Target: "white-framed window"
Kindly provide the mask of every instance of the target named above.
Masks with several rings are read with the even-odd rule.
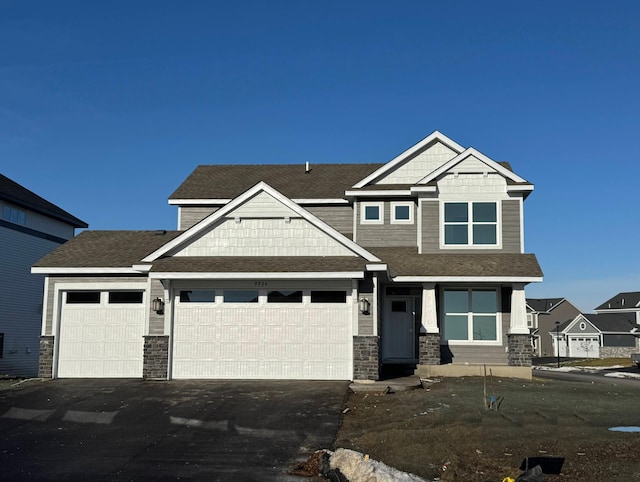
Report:
[[[360,218],[361,224],[384,224],[384,202],[361,202],[361,213]]]
[[[2,208],[2,219],[18,225],[26,225],[26,212],[13,206],[5,205]]]
[[[500,323],[500,316],[498,311],[499,301],[498,290],[489,288],[445,288],[443,292],[443,341],[462,342],[499,342],[501,334]]]
[[[414,220],[413,211],[414,213],[414,206],[412,202],[391,202],[391,224],[413,224]]]
[[[448,247],[463,246],[499,246],[498,219],[498,202],[443,202],[443,244]]]

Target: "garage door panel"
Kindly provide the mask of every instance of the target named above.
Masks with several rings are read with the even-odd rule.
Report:
[[[127,305],[127,306],[111,304],[80,305],[63,303],[61,312],[58,342],[58,354],[57,377],[132,377],[137,378],[142,376],[145,310],[143,304]]]
[[[242,304],[218,303],[198,307],[199,319],[193,320],[193,305],[177,302],[176,307],[174,325],[172,377],[179,378],[310,379],[350,379],[352,375],[352,340],[351,335],[352,307],[349,303],[333,304],[312,304],[274,303],[246,306]],[[197,324],[202,328],[196,335],[191,327]],[[193,344],[207,348],[194,349]]]

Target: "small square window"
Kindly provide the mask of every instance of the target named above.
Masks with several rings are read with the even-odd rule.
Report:
[[[392,203],[391,204],[391,224],[413,224],[413,215],[414,207],[413,203],[405,202]]]
[[[361,224],[382,224],[384,221],[384,217],[383,213],[384,203],[380,202],[371,203],[361,203]]]

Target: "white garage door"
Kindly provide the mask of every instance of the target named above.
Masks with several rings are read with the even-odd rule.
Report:
[[[63,293],[59,338],[59,348],[57,377],[65,378],[115,378],[142,377],[145,311],[142,291],[70,291]]]
[[[597,337],[586,336],[586,337],[571,338],[569,341],[569,345],[570,357],[579,358],[599,358],[599,338]]]
[[[174,378],[278,379],[312,379],[343,380],[352,379],[352,330],[353,308],[351,293],[346,290],[233,290],[183,290],[176,294],[172,374]]]

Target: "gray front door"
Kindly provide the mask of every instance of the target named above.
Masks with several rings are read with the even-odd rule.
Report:
[[[395,297],[391,298],[386,298],[384,304],[385,308],[384,311],[382,341],[383,363],[406,363],[415,362],[415,323],[413,305],[413,298],[409,297]]]

